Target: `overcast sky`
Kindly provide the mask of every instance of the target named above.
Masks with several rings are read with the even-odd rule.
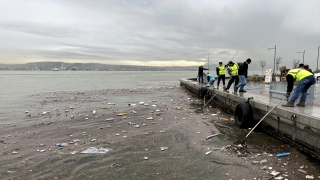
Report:
[[[303,53],[296,53],[305,51],[304,61],[315,71],[317,65],[318,47],[320,43],[320,0],[164,0],[0,0],[0,63],[23,63],[39,61],[92,62],[111,64],[141,65],[156,66],[178,66],[201,65],[207,62],[209,52],[211,65],[219,61],[226,63],[231,60],[235,53],[239,51],[232,61],[243,62],[248,58],[252,59],[251,67],[260,67],[260,61],[264,59],[267,63],[266,68],[273,68],[274,50],[266,50],[276,45],[276,57],[282,57],[282,62],[279,66],[286,65],[291,68],[293,59],[303,60]]]

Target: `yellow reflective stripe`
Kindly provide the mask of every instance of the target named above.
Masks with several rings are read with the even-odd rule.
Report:
[[[290,72],[290,74],[297,74],[302,70],[300,70],[296,72]]]

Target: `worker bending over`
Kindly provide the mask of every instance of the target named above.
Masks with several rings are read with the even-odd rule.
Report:
[[[296,105],[298,106],[305,107],[305,103],[307,96],[307,92],[311,85],[315,84],[316,82],[315,78],[314,78],[313,74],[306,70],[302,68],[298,68],[296,69],[292,69],[287,73],[286,78],[288,84],[287,87],[287,93],[286,97],[289,98],[292,91],[294,85],[294,81],[297,81],[298,83],[290,99],[287,103],[282,105],[284,107],[294,107],[294,104],[295,102],[298,98],[300,93],[302,94],[300,100],[300,102]]]
[[[211,74],[208,73],[207,75],[209,83],[211,89],[215,89],[214,88],[215,77]]]

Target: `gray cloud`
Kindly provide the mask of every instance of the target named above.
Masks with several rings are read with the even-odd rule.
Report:
[[[149,62],[154,61],[171,62],[176,60],[197,61],[204,63],[199,59],[206,59],[209,52],[211,61],[220,61],[228,62],[239,49],[239,52],[233,61],[243,61],[249,57],[253,59],[252,66],[259,67],[259,60],[267,60],[267,67],[273,67],[273,51],[265,50],[277,44],[277,56],[281,56],[283,60],[282,65],[292,66],[292,59],[302,59],[302,55],[295,52],[306,50],[305,59],[311,66],[316,64],[317,48],[320,44],[320,2],[316,0],[296,1],[289,2],[285,1],[250,0],[234,1],[195,1],[191,0],[179,1],[155,0],[151,1],[135,0],[103,1],[54,1],[49,4],[29,0],[24,2],[10,1],[0,1],[0,37],[4,42],[0,43],[1,52],[0,57],[0,62],[7,62],[11,52],[25,50],[32,56],[36,56],[45,61],[57,59],[62,60],[77,60],[82,62],[99,61],[103,63],[129,61]],[[29,58],[18,58],[22,62],[28,62],[33,60]]]

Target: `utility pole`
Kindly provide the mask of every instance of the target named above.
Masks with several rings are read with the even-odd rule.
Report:
[[[304,65],[304,60],[305,50],[302,52],[296,52],[299,53],[303,53],[303,63]]]
[[[209,72],[209,52],[208,54],[208,74]]]
[[[318,71],[318,67],[319,55],[320,46],[318,46],[318,51],[317,62],[317,66],[316,71]]]
[[[274,62],[273,73],[273,77],[275,77],[275,66],[276,52],[276,44],[274,48],[268,48],[267,50],[275,49],[273,50],[275,50],[274,55]]]

